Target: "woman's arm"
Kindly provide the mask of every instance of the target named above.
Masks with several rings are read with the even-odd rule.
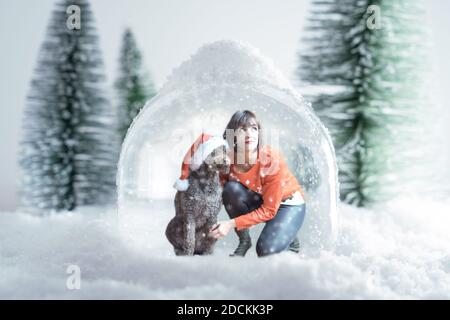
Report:
[[[235,228],[239,230],[250,227],[259,223],[271,220],[275,215],[279,208],[282,197],[281,182],[279,177],[270,176],[266,181],[263,187],[263,205],[260,207],[248,213],[229,220],[221,221],[216,224],[210,229],[210,237],[220,238],[224,237],[231,229]]]
[[[261,154],[260,168],[258,173],[261,177],[262,181],[262,190],[263,204],[258,208],[246,214],[235,218],[236,229],[239,230],[250,227],[259,223],[270,220],[274,217],[278,210],[282,200],[283,188],[283,168],[285,168],[286,164],[280,153],[270,148],[265,148]]]
[[[282,200],[282,177],[281,170],[277,170],[275,173],[265,176],[264,181],[262,188],[263,204],[258,208],[246,214],[239,216],[235,218],[236,229],[239,230],[270,220],[274,217],[279,208],[280,204]]]

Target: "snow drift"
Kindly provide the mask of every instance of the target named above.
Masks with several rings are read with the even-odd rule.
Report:
[[[151,251],[140,251],[124,243],[118,233],[116,208],[83,208],[75,212],[39,218],[16,212],[0,213],[0,299],[116,299],[344,299],[450,299],[450,215],[450,200],[443,202],[428,201],[424,199],[402,199],[381,205],[370,210],[341,205],[342,231],[335,251],[322,251],[312,258],[288,252],[262,258],[257,258],[253,247],[245,259],[234,259],[227,256],[236,246],[235,234],[228,235],[214,256],[177,257],[156,255]],[[81,271],[81,288],[77,290],[67,290],[66,283],[68,275],[66,271],[69,265],[78,265]],[[252,229],[252,237],[259,235]]]

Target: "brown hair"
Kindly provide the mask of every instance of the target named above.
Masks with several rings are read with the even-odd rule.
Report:
[[[242,111],[238,111],[233,114],[227,125],[223,134],[223,139],[227,139],[226,134],[227,130],[233,130],[233,132],[240,127],[251,124],[252,119],[257,125],[259,131],[261,130],[261,126],[254,113],[248,110],[244,110]],[[233,133],[233,143],[235,152],[236,152],[237,144],[235,135]],[[261,140],[261,135],[258,131],[258,141],[257,148],[259,149],[260,144]]]

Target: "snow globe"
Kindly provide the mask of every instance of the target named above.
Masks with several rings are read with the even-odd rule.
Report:
[[[327,130],[314,113],[310,105],[292,86],[276,67],[255,48],[242,42],[224,40],[205,45],[173,71],[157,95],[145,104],[129,128],[122,146],[117,175],[118,209],[120,230],[126,242],[136,248],[162,256],[174,256],[173,249],[165,236],[165,228],[175,213],[174,204],[175,191],[173,184],[180,174],[180,165],[184,155],[195,139],[203,132],[213,135],[222,135],[225,127],[232,114],[238,110],[251,110],[257,115],[269,143],[281,151],[288,165],[304,189],[307,203],[305,220],[298,235],[303,253],[332,248],[338,236],[338,190],[337,169],[333,145]],[[238,237],[231,231],[225,239],[217,242],[215,254],[228,255]],[[261,224],[251,229],[252,238],[256,241]],[[229,219],[223,207],[218,219]]]

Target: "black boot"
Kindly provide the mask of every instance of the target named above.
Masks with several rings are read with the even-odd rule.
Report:
[[[296,252],[294,253],[299,253],[300,249],[300,245],[299,240],[297,235],[292,242],[290,244],[288,249],[291,251]]]
[[[239,238],[239,243],[237,248],[235,249],[234,253],[230,254],[231,257],[236,256],[240,256],[244,257],[247,252],[252,245],[251,243],[251,239],[249,231],[249,229],[238,230],[234,229],[237,234]]]

